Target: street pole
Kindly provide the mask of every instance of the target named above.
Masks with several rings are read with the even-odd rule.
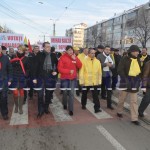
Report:
[[[53,36],[55,36],[55,21],[53,24]]]
[[[45,34],[44,36],[44,43],[45,41]]]
[[[39,37],[42,37],[45,43],[46,40],[46,37],[51,37],[49,36],[43,35],[39,35]]]
[[[49,19],[53,21],[53,36],[56,36],[56,21],[60,20],[58,19]]]

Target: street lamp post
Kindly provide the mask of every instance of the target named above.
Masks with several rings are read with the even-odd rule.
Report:
[[[55,23],[53,23],[53,36],[57,35],[56,34],[55,27]]]
[[[58,19],[49,19],[53,21],[53,36],[56,36],[56,28],[55,30],[56,26],[56,21],[60,20]]]

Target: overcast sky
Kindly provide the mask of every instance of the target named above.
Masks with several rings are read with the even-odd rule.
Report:
[[[70,28],[74,25],[83,22],[89,26],[94,25],[96,21],[100,21],[111,18],[116,13],[121,13],[124,11],[148,2],[148,0],[110,0],[73,0],[1,0],[0,5],[0,26],[5,24],[15,32],[23,34],[29,38],[32,44],[33,43],[39,40],[43,41],[43,35],[52,36],[53,32],[53,21],[56,20],[56,36],[64,36],[66,29]],[[47,41],[49,38],[47,36]]]

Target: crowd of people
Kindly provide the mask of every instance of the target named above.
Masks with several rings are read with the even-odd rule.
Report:
[[[55,52],[55,48],[50,46],[50,42],[43,42],[43,51],[40,51],[39,46],[35,45],[32,52],[29,52],[27,45],[19,45],[17,51],[14,51],[13,47],[9,47],[8,53],[6,52],[7,48],[4,46],[0,46],[0,110],[4,120],[8,120],[8,92],[13,94],[13,96],[15,107],[14,113],[24,114],[22,108],[27,99],[33,99],[33,93],[36,92],[38,101],[38,110],[37,117],[40,118],[45,114],[50,114],[49,106],[52,102],[53,97],[53,93],[56,88],[56,83],[60,81],[60,88],[62,96],[63,109],[67,110],[70,116],[74,115],[74,94],[81,95],[81,108],[85,111],[87,102],[87,95],[89,91],[91,91],[94,105],[94,113],[101,113],[100,99],[107,99],[107,108],[112,111],[115,109],[112,105],[112,91],[118,89],[119,91],[119,100],[117,108],[117,116],[121,118],[123,117],[123,106],[128,94],[130,97],[130,102],[131,122],[136,125],[139,125],[138,117],[144,117],[144,112],[150,102],[150,57],[147,53],[147,48],[140,49],[137,45],[130,46],[128,50],[121,55],[118,49],[112,48],[108,46],[99,45],[97,48],[85,48],[81,49],[68,45],[63,53],[59,53]],[[143,98],[139,107],[137,101],[138,100],[137,93],[141,87],[143,91]],[[119,87],[115,86],[119,83]]]

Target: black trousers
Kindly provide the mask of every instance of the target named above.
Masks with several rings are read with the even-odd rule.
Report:
[[[112,99],[111,101],[112,95],[112,78],[110,77],[102,77],[102,82],[101,91],[101,95],[102,97],[106,97],[107,99],[107,107],[111,107],[112,103]]]
[[[78,90],[76,90],[76,95],[79,96],[82,91],[82,89],[79,83],[79,80],[77,80],[77,86]]]
[[[31,88],[30,89],[29,92],[26,90],[24,90],[24,101],[28,100],[27,99],[27,96],[28,94],[31,99],[33,96],[33,85],[32,87],[30,82],[31,82],[33,81],[29,80],[27,82],[27,87]]]
[[[143,98],[139,107],[138,112],[141,114],[143,114],[146,109],[150,103],[150,89],[147,89],[145,94]]]
[[[82,89],[82,93],[81,102],[82,106],[86,106],[87,102],[87,94],[91,87],[92,88],[94,89],[92,91],[91,89],[94,104],[94,110],[99,110],[100,108],[100,102],[98,96],[98,90],[99,86],[84,86]]]
[[[33,88],[30,88],[29,93],[30,94],[28,94],[31,99],[33,96],[33,90],[34,92]]]
[[[44,89],[39,90],[38,93],[38,112],[41,113],[45,111],[46,110],[48,110],[50,102],[51,102],[52,95],[54,91],[55,90],[49,90],[42,88]],[[44,98],[44,91],[45,93],[45,101]]]
[[[24,101],[28,100],[27,99],[27,96],[28,94],[31,99],[33,96],[33,88],[30,88],[29,92],[29,94],[27,90],[24,90]]]
[[[0,93],[0,109],[2,116],[4,116],[8,115],[8,108],[7,95],[7,90],[1,90]]]
[[[113,90],[116,89],[116,85],[118,81],[118,76],[112,76],[112,88]]]
[[[107,96],[106,93],[106,88],[104,80],[105,81],[102,77],[101,91],[101,97],[103,98]]]

